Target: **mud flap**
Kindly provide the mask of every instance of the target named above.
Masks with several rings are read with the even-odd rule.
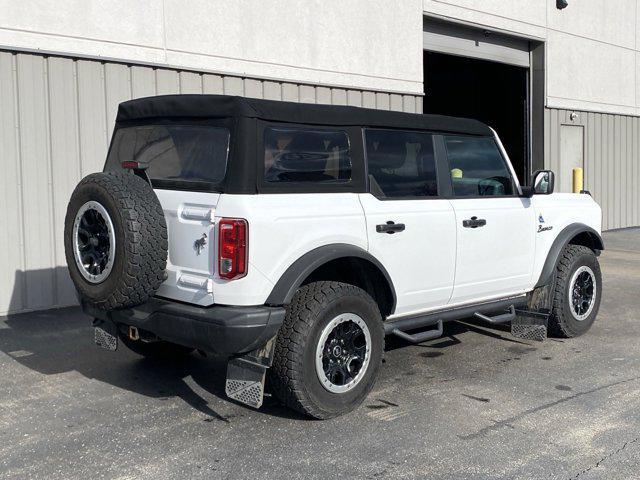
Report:
[[[100,347],[110,351],[117,351],[118,339],[117,326],[110,320],[95,318],[93,322],[95,343]]]
[[[511,323],[511,333],[514,337],[526,340],[543,341],[547,339],[548,322],[551,312],[550,306],[552,289],[552,285],[545,285],[535,289],[530,295],[528,301],[528,307],[525,309],[516,309],[516,317]]]
[[[536,311],[520,310],[516,309],[516,318],[511,323],[511,332],[512,336],[525,340],[539,341],[540,342],[546,340],[547,336],[549,313],[544,311]]]
[[[227,373],[225,389],[226,395],[232,399],[255,408],[260,408],[263,402],[266,372],[272,363],[276,337],[274,336],[262,347],[243,355],[229,359],[227,367]]]

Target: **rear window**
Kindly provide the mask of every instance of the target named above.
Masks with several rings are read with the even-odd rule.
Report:
[[[409,198],[432,197],[438,195],[438,190],[433,139],[433,135],[425,132],[405,131],[374,129],[365,131],[369,179],[372,193],[379,198]]]
[[[230,133],[228,129],[223,127],[187,125],[153,126],[152,125],[121,128],[116,131],[108,157],[105,170],[118,170],[123,161],[135,161],[149,163],[147,174],[152,181],[180,181],[203,182],[214,184],[220,183],[225,177],[229,149]]]
[[[266,182],[275,183],[298,182],[331,183],[345,183],[350,181],[352,165],[349,149],[349,141],[346,131],[305,128],[279,128],[269,127],[264,130],[264,178]]]

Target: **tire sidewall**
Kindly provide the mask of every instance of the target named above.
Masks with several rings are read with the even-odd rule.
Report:
[[[358,296],[344,295],[332,299],[326,307],[316,314],[314,323],[304,349],[302,370],[304,386],[311,400],[323,409],[330,416],[343,413],[354,408],[361,403],[373,387],[379,371],[383,353],[384,333],[379,312],[374,302]],[[316,371],[316,351],[323,329],[337,316],[346,313],[354,313],[361,317],[368,327],[371,336],[370,357],[364,376],[351,390],[341,393],[333,393],[323,387]]]
[[[124,220],[120,214],[120,210],[114,200],[102,186],[93,183],[80,185],[72,197],[67,212],[65,238],[65,248],[67,264],[72,278],[81,295],[92,301],[98,301],[110,295],[117,287],[119,280],[122,276],[126,259],[126,243],[125,232],[127,231]],[[113,266],[108,276],[101,283],[92,284],[85,279],[79,269],[74,255],[73,234],[73,226],[76,214],[83,205],[90,201],[96,201],[104,207],[113,224],[116,247]]]
[[[114,171],[90,174],[81,181],[72,194],[65,219],[65,253],[71,278],[77,290],[82,303],[103,310],[124,309],[145,303],[155,293],[166,278],[166,266],[168,255],[168,235],[165,216],[162,206],[151,185],[142,178],[130,172]],[[115,238],[114,262],[110,273],[102,282],[93,284],[83,276],[75,260],[73,226],[78,210],[88,201],[94,201],[102,205],[112,222]]]
[[[594,322],[598,313],[602,295],[602,279],[599,264],[595,255],[590,252],[583,252],[575,256],[564,282],[561,293],[562,295],[562,305],[559,313],[562,315],[562,321],[567,332],[574,336],[578,336],[587,332]],[[587,266],[593,271],[596,283],[596,290],[593,307],[589,316],[583,320],[579,320],[575,318],[572,312],[571,289],[571,280],[576,271],[583,266]]]

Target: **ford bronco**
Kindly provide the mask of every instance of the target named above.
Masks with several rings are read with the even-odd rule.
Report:
[[[103,172],[86,176],[72,193],[65,221],[66,260],[83,309],[94,320],[96,344],[114,351],[120,342],[142,356],[178,356],[195,351],[227,357],[226,395],[256,408],[262,404],[265,382],[284,405],[323,420],[355,409],[371,391],[381,366],[386,334],[417,343],[442,335],[444,321],[474,317],[490,323],[510,323],[514,335],[541,340],[548,334],[571,338],[586,333],[596,318],[603,290],[597,255],[603,250],[600,208],[589,194],[554,193],[554,174],[550,171],[536,171],[527,186],[521,184],[495,131],[478,121],[440,116],[401,113],[342,106],[311,105],[212,95],[169,95],[133,100],[121,104]]]

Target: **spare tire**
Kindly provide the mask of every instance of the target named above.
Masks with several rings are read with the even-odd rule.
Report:
[[[165,273],[168,243],[166,223],[161,205],[150,184],[132,172],[120,171],[91,174],[82,179],[73,192],[66,212],[64,238],[66,259],[72,281],[84,302],[93,307],[105,310],[121,309],[141,304],[154,294],[166,277]]]

